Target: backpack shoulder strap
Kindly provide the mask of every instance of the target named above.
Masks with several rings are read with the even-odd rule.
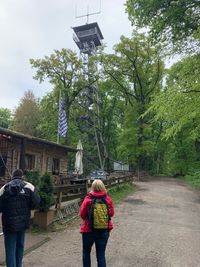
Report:
[[[88,196],[92,199],[96,198],[90,193],[88,193],[87,196]]]
[[[90,193],[87,194],[91,199],[92,200],[91,205],[92,205],[96,203],[96,199],[98,198],[96,198]]]
[[[104,203],[108,204],[107,203],[106,199],[107,195],[107,194],[103,196],[98,198],[93,195],[90,193],[88,193],[87,196],[89,196],[93,201],[97,199],[102,199]]]

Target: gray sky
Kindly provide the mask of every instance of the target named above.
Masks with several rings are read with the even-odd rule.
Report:
[[[79,16],[87,13],[87,5],[90,13],[98,11],[100,0],[20,0],[1,0],[0,3],[0,94],[0,107],[14,109],[26,90],[32,90],[37,97],[43,97],[51,88],[49,84],[40,84],[32,78],[34,74],[34,70],[32,70],[29,61],[30,58],[42,58],[46,55],[50,55],[54,49],[69,48],[78,52],[76,45],[73,40],[72,36],[73,32],[71,27],[81,25],[86,23],[86,18],[75,19],[76,9]],[[128,37],[132,36],[131,35],[132,28],[124,7],[125,0],[101,0],[101,14],[89,17],[89,22],[98,22],[100,28],[104,37],[104,41],[107,45],[106,52],[112,52],[113,45],[117,43],[122,34]]]

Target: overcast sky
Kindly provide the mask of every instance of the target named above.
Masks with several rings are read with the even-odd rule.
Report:
[[[100,0],[20,0],[1,0],[0,3],[0,92],[0,107],[14,109],[26,90],[32,90],[37,97],[43,97],[50,89],[49,84],[40,84],[32,78],[34,73],[29,62],[29,58],[42,58],[46,55],[50,55],[54,49],[69,48],[78,52],[78,49],[72,38],[73,31],[70,27],[81,25],[86,23],[86,18],[75,18],[77,16],[83,15],[87,13],[87,7],[89,6],[89,13],[98,12],[100,7]],[[113,45],[117,43],[122,34],[128,37],[131,37],[132,28],[124,7],[125,0],[101,0],[101,14],[91,16],[88,22],[98,22],[100,28],[104,37],[104,41],[107,45],[107,52],[112,52]]]

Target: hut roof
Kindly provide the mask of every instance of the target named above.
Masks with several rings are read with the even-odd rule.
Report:
[[[54,142],[39,138],[28,135],[23,135],[25,134],[20,133],[10,130],[0,127],[0,135],[10,136],[11,137],[15,137],[21,139],[26,139],[26,140],[38,143],[45,144],[47,145],[56,147],[64,149],[67,151],[72,152],[77,152],[77,150],[76,148],[72,148],[64,145],[58,144]]]

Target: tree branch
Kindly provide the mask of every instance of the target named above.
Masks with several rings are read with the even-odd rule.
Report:
[[[119,79],[115,79],[117,78],[111,73],[104,68],[104,70],[117,84],[123,89],[124,89],[126,95],[129,96],[133,97],[137,100],[136,96],[135,95],[130,93],[131,92],[128,92],[126,87],[121,83],[117,80]]]

